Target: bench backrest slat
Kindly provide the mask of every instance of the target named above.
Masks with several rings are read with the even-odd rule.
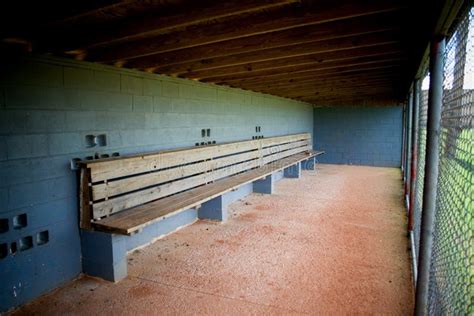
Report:
[[[97,219],[133,207],[143,204],[223,178],[243,172],[295,154],[312,150],[310,133],[299,134],[201,147],[125,157],[87,162],[82,163],[82,167],[88,170],[90,174],[90,194],[92,218]]]

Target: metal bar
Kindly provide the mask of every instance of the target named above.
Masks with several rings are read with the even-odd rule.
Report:
[[[419,111],[420,93],[419,79],[415,79],[413,83],[413,96],[412,100],[413,108],[412,127],[411,150],[412,155],[411,164],[411,172],[410,195],[409,204],[408,227],[408,231],[412,231],[414,224],[414,205],[416,189],[417,168],[418,152],[418,140],[419,118]]]
[[[409,208],[408,201],[408,197],[410,190],[411,173],[410,172],[411,150],[411,144],[412,124],[413,102],[413,91],[411,91],[409,95],[408,101],[407,114],[407,123],[406,146],[406,153],[405,168],[406,172],[405,191],[405,198],[407,209]]]
[[[420,243],[418,274],[415,304],[415,315],[428,315],[430,262],[432,252],[433,240],[433,232],[435,217],[437,188],[439,168],[439,143],[441,112],[443,92],[443,73],[444,63],[445,41],[445,37],[441,37],[432,40],[430,46],[430,84],[428,104],[428,109],[426,157],[424,185]]]
[[[405,167],[406,153],[406,127],[406,102],[403,107],[403,111],[402,116],[403,114],[402,123],[402,158],[401,168],[403,177],[403,183],[405,183],[406,179],[406,171]]]

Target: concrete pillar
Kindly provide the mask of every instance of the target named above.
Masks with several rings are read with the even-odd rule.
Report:
[[[82,259],[82,264],[83,272],[92,276],[99,277],[112,282],[117,282],[125,278],[127,274],[126,243],[124,239],[128,236],[124,236],[94,231],[89,231],[83,230],[81,233]]]
[[[221,195],[206,202],[202,204],[198,211],[198,215],[199,219],[203,219],[221,221],[227,221],[227,204],[224,200],[224,195]]]
[[[301,163],[299,162],[295,164],[284,169],[284,177],[287,178],[300,178],[301,176]]]
[[[312,157],[302,162],[302,169],[305,170],[315,170],[316,164],[316,157]]]
[[[268,194],[272,194],[274,191],[274,184],[273,186],[274,180],[274,175],[272,174],[267,176],[263,179],[260,179],[253,182],[253,192],[258,193]]]

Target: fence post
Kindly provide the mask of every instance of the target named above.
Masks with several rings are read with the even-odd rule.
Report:
[[[413,90],[409,94],[406,120],[407,118],[406,141],[406,152],[405,167],[406,173],[405,171],[406,176],[405,187],[405,203],[408,209],[409,208],[407,196],[410,190],[410,183],[411,175],[410,171],[411,153],[411,145],[412,123],[413,101]]]
[[[418,140],[419,118],[419,103],[420,101],[419,96],[420,88],[418,79],[415,79],[413,83],[413,96],[412,100],[413,108],[412,133],[411,150],[412,155],[411,164],[411,179],[410,188],[409,205],[408,228],[409,232],[413,231],[414,219],[414,204],[416,190],[416,186],[418,153]]]
[[[439,167],[439,143],[441,112],[443,91],[443,74],[444,62],[445,40],[444,36],[432,40],[430,44],[430,85],[428,103],[428,113],[426,147],[426,157],[421,227],[420,245],[418,271],[418,277],[416,290],[415,307],[415,315],[427,315],[428,311],[430,263],[432,253],[434,220],[435,219],[437,186]]]

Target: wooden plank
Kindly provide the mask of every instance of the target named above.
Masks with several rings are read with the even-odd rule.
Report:
[[[371,58],[386,58],[386,56],[395,56],[403,58],[399,45],[391,45],[375,46],[358,50],[352,50],[350,54],[341,51],[322,54],[315,54],[298,57],[293,57],[257,63],[223,67],[197,71],[188,71],[179,75],[189,78],[203,78],[217,76],[221,74],[229,75],[234,74],[251,73],[261,71],[283,70],[288,68],[292,68],[300,66],[311,67],[323,67],[326,65],[342,64],[346,62],[356,61],[362,58],[366,59]]]
[[[230,191],[235,188],[254,181],[282,169],[313,156],[311,153],[300,153],[274,163],[269,164],[261,168],[256,169],[212,183],[207,185],[147,204],[125,211],[115,214],[112,216],[93,223],[94,227],[107,231],[122,234],[130,234],[146,226],[187,209],[194,207],[225,193]]]
[[[258,23],[254,17],[251,24],[245,18],[239,28],[233,23],[213,24],[203,27],[199,27],[192,31],[188,29],[179,34],[171,33],[137,42],[128,43],[89,50],[87,54],[87,59],[92,61],[111,62],[141,57],[156,54],[193,48],[193,52],[203,46],[205,50],[201,56],[208,56],[209,50],[206,46],[219,45],[220,56],[286,45],[290,43],[294,44],[314,41],[315,38],[322,40],[367,33],[377,31],[399,29],[400,15],[398,11],[364,16],[318,24],[318,20],[310,18],[307,23],[302,23],[303,19],[296,17],[291,17],[293,23],[287,27],[271,28],[267,23],[281,25],[281,21],[273,16],[266,16],[267,22]],[[287,12],[283,12],[282,17],[291,16]],[[295,22],[297,27],[293,27]],[[258,27],[258,31],[253,30]],[[383,25],[380,21],[384,21]]]
[[[230,18],[234,16],[265,10],[272,9],[300,1],[301,0],[232,0],[223,2],[197,3],[186,3],[186,5],[176,6],[167,10],[156,10],[155,6],[148,4],[150,8],[141,15],[123,18],[118,21],[102,24],[100,28],[95,24],[79,27],[75,24],[68,24],[52,29],[39,40],[42,51],[57,51],[61,52],[82,49],[89,47],[104,46],[128,41],[141,39],[180,30],[193,25],[200,24],[218,19]]]
[[[155,172],[142,174],[104,183],[99,183],[92,186],[92,191],[93,201],[95,201],[107,198],[148,187],[162,183],[210,171],[248,160],[260,158],[261,155],[266,156],[274,152],[273,147],[267,147],[260,152],[259,150],[224,157],[216,159],[212,159],[204,161]],[[280,151],[308,145],[308,140],[293,142],[278,146],[278,150]]]
[[[302,134],[288,135],[255,140],[227,143],[216,145],[196,148],[196,147],[145,154],[126,157],[120,157],[115,159],[97,160],[83,163],[84,166],[91,169],[91,173],[92,181],[95,182],[127,176],[139,173],[143,173],[185,164],[199,160],[203,160],[257,149],[260,143],[266,146],[300,140],[309,139],[310,135],[307,132]]]
[[[214,69],[231,66],[239,66],[251,65],[253,69],[257,68],[252,65],[258,63],[265,65],[265,63],[278,62],[282,59],[301,58],[312,55],[330,55],[339,56],[343,54],[348,55],[354,55],[355,51],[386,45],[400,46],[400,31],[381,31],[359,35],[327,40],[308,42],[309,43],[288,45],[245,53],[216,57],[193,60],[180,60],[168,59],[166,54],[152,55],[148,59],[145,57],[132,60],[126,63],[131,67],[136,68],[154,69],[153,72],[174,75],[179,75],[191,71],[197,71]],[[162,55],[163,59],[152,60],[154,56],[158,57]],[[182,52],[176,52],[178,55]]]
[[[243,162],[206,173],[179,180],[128,194],[96,203],[93,206],[93,217],[96,218],[105,216],[155,200],[166,196],[226,177],[260,166],[259,160],[252,160],[247,162]],[[263,158],[264,163],[270,162],[296,153],[310,150],[309,146],[305,145],[304,147],[300,147],[269,156]]]
[[[316,38],[311,41],[303,43],[295,43],[291,42],[285,45],[254,50],[247,52],[235,52],[225,55],[221,55],[217,52],[208,52],[208,55],[197,55],[191,50],[183,50],[172,53],[166,53],[156,54],[127,61],[128,67],[152,70],[157,73],[171,74],[184,73],[188,71],[196,71],[236,65],[244,65],[247,63],[269,61],[277,59],[302,56],[310,54],[343,51],[349,51],[353,48],[362,47],[368,47],[388,43],[394,43],[399,41],[401,36],[399,30],[388,30],[384,31],[377,31],[349,36],[340,37],[333,39],[325,39],[321,40]]]
[[[330,76],[343,78],[345,74],[358,73],[365,71],[371,71],[375,70],[378,71],[383,70],[400,69],[400,63],[394,63],[380,62],[382,63],[377,63],[358,66],[352,66],[329,69],[319,69],[314,71],[312,70],[289,73],[278,74],[270,75],[266,77],[246,78],[235,78],[231,77],[227,78],[220,78],[219,81],[213,81],[213,83],[227,85],[236,87],[245,82],[249,84],[253,82],[260,82],[275,80],[294,78],[321,77],[326,77]],[[203,82],[207,82],[208,80],[204,78]]]
[[[185,75],[186,78],[197,80],[202,80],[206,82],[219,82],[231,80],[263,78],[285,74],[289,75],[290,74],[323,71],[333,70],[343,68],[357,67],[364,66],[388,64],[391,65],[395,64],[400,65],[404,59],[397,54],[387,54],[387,55],[375,57],[359,57],[351,60],[335,61],[324,63],[318,63],[317,61],[307,65],[291,66],[259,71],[250,71],[233,74],[217,73],[213,75],[209,73],[209,77],[193,77]]]
[[[90,189],[89,185],[90,179],[90,174],[89,169],[85,168],[81,168],[80,173],[80,184],[79,189],[80,187],[79,197],[80,201],[79,202],[79,216],[80,228],[85,229],[91,229],[92,210],[90,206]]]

